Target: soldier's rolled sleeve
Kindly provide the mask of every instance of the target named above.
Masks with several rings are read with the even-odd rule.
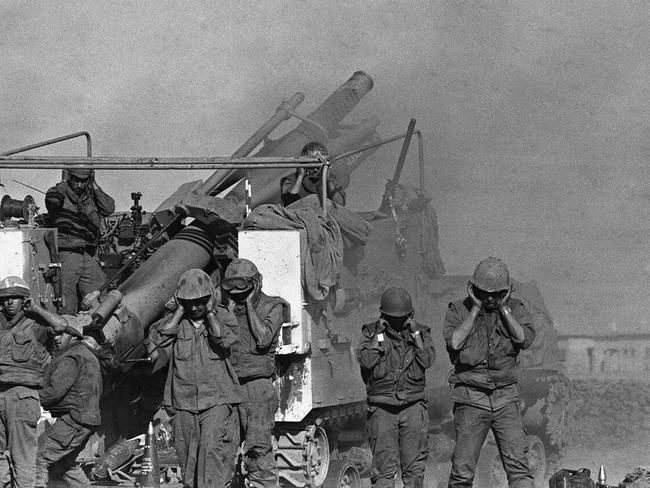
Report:
[[[115,211],[115,203],[113,198],[103,191],[97,184],[94,189],[94,201],[97,206],[98,212],[102,217],[108,216]]]
[[[383,351],[382,349],[374,347],[370,347],[370,342],[375,333],[375,331],[365,326],[362,330],[362,338],[358,347],[357,359],[360,365],[363,369],[372,370],[380,361]]]
[[[454,349],[451,344],[454,331],[462,324],[464,318],[454,303],[449,303],[447,312],[446,313],[443,326],[443,336],[448,354],[452,363],[455,363],[459,351]]]
[[[72,357],[64,357],[58,364],[54,370],[50,372],[48,379],[43,389],[39,391],[39,396],[44,409],[55,404],[61,400],[73,384],[78,374],[76,362]]]
[[[524,339],[522,343],[517,346],[521,349],[526,349],[531,346],[535,338],[536,333],[533,327],[533,320],[531,315],[526,306],[522,303],[513,310],[512,309],[513,316],[521,326],[524,332]]]
[[[284,314],[284,304],[279,303],[272,307],[272,308],[264,319],[264,326],[269,330],[268,339],[257,344],[258,349],[264,349],[269,347],[275,338],[283,322]]]
[[[162,319],[151,326],[149,330],[148,339],[149,343],[148,348],[148,354],[151,354],[154,350],[158,351],[159,355],[155,362],[156,364],[161,366],[167,363],[171,357],[172,351],[172,347],[179,331],[179,327],[178,326],[164,330],[164,327],[171,316],[167,316]]]
[[[217,306],[215,312],[217,320],[221,325],[221,337],[213,336],[210,328],[208,328],[208,338],[211,343],[225,350],[229,350],[240,338],[236,332],[238,329],[238,323],[236,317],[225,307],[221,306]]]

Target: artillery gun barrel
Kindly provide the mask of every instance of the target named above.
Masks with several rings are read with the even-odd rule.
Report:
[[[289,119],[292,115],[297,107],[304,101],[304,94],[297,92],[289,99],[283,102],[276,110],[275,114],[264,124],[243,144],[233,153],[232,158],[238,158],[246,157],[251,152],[282,122]],[[205,194],[211,194],[220,183],[226,182],[226,186],[232,183],[237,179],[236,170],[222,171],[217,170],[202,184],[201,191]]]
[[[138,347],[142,342],[149,325],[155,321],[163,312],[166,304],[173,296],[180,276],[184,271],[194,268],[203,269],[210,261],[214,247],[214,237],[206,226],[194,223],[187,226],[159,249],[134,272],[117,290],[124,296],[117,309],[101,329],[105,340],[103,355],[111,360],[111,366],[128,369],[132,363],[125,364],[126,360],[142,356],[142,350]]]
[[[312,141],[319,141],[325,144],[333,155],[355,145],[372,134],[379,123],[377,118],[369,118],[358,124],[351,136],[337,141],[337,126],[345,117],[373,87],[373,79],[363,71],[357,71],[318,107],[309,115],[294,129],[278,139],[262,147],[253,157],[284,156],[298,155],[305,144]],[[279,179],[286,171],[281,172],[273,169],[255,171],[252,177],[253,194],[252,207],[263,203],[279,201]],[[228,179],[220,178],[216,173],[209,178],[204,185],[209,181],[211,193],[224,190],[238,179],[244,177],[244,171],[229,172]]]

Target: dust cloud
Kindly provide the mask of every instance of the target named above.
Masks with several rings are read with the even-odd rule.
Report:
[[[299,110],[306,115],[356,70],[363,69],[375,79],[375,87],[351,115],[352,121],[371,114],[381,117],[380,133],[386,136],[403,132],[412,116],[425,135],[427,182],[439,215],[442,253],[449,274],[469,274],[479,259],[491,254],[504,258],[517,278],[537,280],[562,333],[642,332],[648,329],[650,260],[648,254],[650,126],[650,3],[643,1],[399,1],[296,2],[278,1],[225,1],[3,2],[0,52],[3,62],[0,89],[1,151],[79,130],[88,130],[94,136],[94,155],[199,156],[231,154],[289,95],[302,90],[308,97]],[[142,191],[145,208],[153,208],[182,182],[209,174],[112,172],[98,175],[99,182],[127,209],[130,191]],[[379,152],[358,171],[350,193],[354,208],[375,207],[400,149],[396,146]],[[57,180],[58,171],[43,173],[4,170],[0,176],[9,194],[17,198],[33,192],[13,182],[12,177],[44,190]],[[81,139],[37,154],[84,155]],[[372,166],[379,178],[370,182],[362,173]],[[417,171],[408,171],[405,179],[416,183]]]

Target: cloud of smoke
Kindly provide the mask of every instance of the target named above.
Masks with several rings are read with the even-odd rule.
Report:
[[[80,130],[94,134],[94,155],[188,156],[230,155],[274,110],[281,100],[300,90],[308,95],[300,110],[307,114],[358,68],[374,76],[375,88],[351,115],[355,119],[374,113],[382,119],[381,134],[402,133],[412,116],[426,135],[427,181],[440,217],[442,251],[449,273],[470,273],[477,261],[490,253],[505,258],[517,277],[537,280],[563,331],[604,331],[616,321],[619,331],[647,330],[650,309],[646,291],[650,269],[647,249],[649,194],[650,33],[646,20],[650,11],[648,2],[533,1],[333,2],[220,2],[184,2],[6,2],[0,8],[4,23],[0,36],[2,112],[2,150]],[[100,183],[127,209],[130,191],[141,190],[146,208],[153,208],[182,182],[210,174],[113,172],[99,175]],[[10,181],[12,177],[44,189],[55,182],[59,172],[3,171],[1,176],[11,196],[20,197],[30,192]],[[351,205],[367,208],[377,204],[385,181],[357,177],[353,182]],[[365,166],[388,178],[399,150],[398,146],[380,151]],[[84,155],[82,142],[70,142],[38,153]],[[408,170],[404,176],[414,182],[417,172]]]

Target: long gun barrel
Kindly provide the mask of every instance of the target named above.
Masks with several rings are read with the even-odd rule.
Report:
[[[332,154],[337,154],[353,147],[357,147],[373,135],[379,121],[373,117],[366,119],[358,124],[343,137],[339,132],[339,124],[359,102],[373,87],[373,79],[364,71],[357,71],[327,99],[307,117],[301,118],[302,122],[294,129],[278,139],[263,146],[254,156],[285,156],[290,157],[299,155],[302,148],[307,142],[316,141],[324,143]],[[262,203],[274,203],[279,201],[279,178],[288,172],[284,170],[262,169],[251,173],[251,184],[253,188],[252,206],[256,206]],[[234,170],[226,175],[217,171],[203,185],[210,188],[211,194],[221,191],[245,176],[245,172]],[[358,164],[344,167],[344,172],[351,172]]]

